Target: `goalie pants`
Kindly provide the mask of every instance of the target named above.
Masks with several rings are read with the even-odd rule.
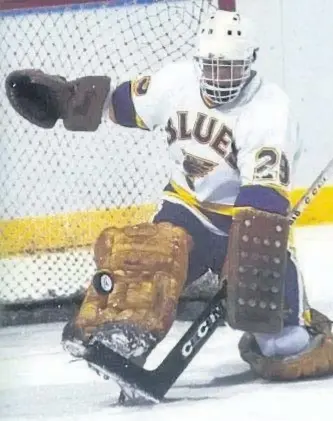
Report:
[[[222,268],[226,257],[228,241],[228,233],[231,223],[231,217],[201,210],[196,208],[192,210],[184,204],[170,202],[165,200],[159,210],[153,218],[153,222],[158,222],[167,221],[184,228],[192,237],[194,242],[194,246],[189,257],[189,263],[187,284],[195,280],[204,274],[210,269],[216,274],[220,274]],[[288,250],[288,258],[285,282],[285,307],[286,311],[285,322],[285,326],[303,325],[305,312],[308,308],[303,280],[295,258],[292,252]],[[212,232],[211,227],[213,223],[216,232]]]

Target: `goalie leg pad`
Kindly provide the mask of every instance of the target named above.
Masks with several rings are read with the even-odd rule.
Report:
[[[249,332],[268,333],[280,332],[283,326],[284,306],[285,274],[287,261],[287,249],[289,230],[289,224],[287,218],[279,215],[251,209],[245,209],[238,212],[235,216],[230,230],[227,257],[223,272],[227,279],[227,305],[228,323],[233,328]]]
[[[313,378],[325,375],[333,374],[333,336],[331,332],[331,321],[325,316],[315,310],[311,309],[312,321],[310,325],[306,328],[310,334],[310,341],[308,346],[302,351],[297,354],[283,357],[277,356],[265,357],[260,351],[254,335],[246,332],[242,337],[239,343],[239,349],[242,359],[247,362],[255,373],[264,379],[275,380],[295,380],[303,378]]]
[[[97,273],[109,274],[112,285],[108,284],[110,292],[106,295],[99,292],[91,285],[88,290],[75,323],[75,327],[86,340],[92,337],[108,343],[112,349],[127,357],[136,357],[146,352],[166,335],[174,320],[178,301],[187,277],[188,261],[189,252],[191,247],[191,238],[184,230],[169,223],[152,224],[146,223],[123,228],[108,228],[101,233],[95,245],[95,260],[97,267]]]

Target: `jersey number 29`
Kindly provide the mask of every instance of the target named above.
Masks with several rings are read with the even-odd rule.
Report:
[[[263,148],[256,154],[256,164],[254,172],[254,180],[261,180],[271,182],[277,182],[283,185],[287,186],[290,181],[290,168],[288,160],[285,154],[280,152],[273,148]]]

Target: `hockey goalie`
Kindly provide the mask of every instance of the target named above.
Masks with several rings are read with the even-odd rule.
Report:
[[[218,10],[199,29],[196,52],[193,59],[168,64],[152,74],[143,75],[115,86],[108,76],[88,76],[69,81],[60,76],[46,74],[38,69],[14,70],[6,78],[6,94],[13,108],[31,123],[45,129],[53,129],[60,119],[68,131],[96,131],[101,124],[117,124],[129,129],[153,130],[157,127],[165,127],[170,154],[174,163],[169,183],[161,194],[161,204],[150,222],[122,228],[109,227],[101,232],[94,246],[96,273],[77,314],[65,327],[62,338],[65,349],[77,356],[83,356],[86,348],[92,341],[99,340],[121,355],[142,364],[153,349],[166,335],[174,321],[179,298],[185,286],[199,277],[209,269],[226,280],[227,321],[230,327],[243,332],[239,345],[240,355],[257,375],[267,379],[291,380],[333,373],[333,339],[330,319],[309,307],[301,275],[290,241],[290,227],[287,216],[290,209],[289,195],[298,146],[291,133],[289,98],[278,86],[263,79],[253,67],[258,51],[251,22],[237,13]]]

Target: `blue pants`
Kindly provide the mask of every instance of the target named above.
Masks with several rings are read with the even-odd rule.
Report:
[[[211,231],[202,221],[198,216],[181,204],[164,201],[160,209],[153,218],[154,223],[166,221],[183,228],[191,235],[194,242],[194,246],[189,257],[189,263],[187,283],[192,282],[211,269],[215,274],[220,274],[227,254],[228,238],[228,234],[231,223],[231,217],[208,212],[198,211],[201,212],[203,217],[209,221],[216,227],[225,233],[225,235],[219,235]],[[305,293],[302,278],[294,259],[289,251],[285,281],[285,326],[304,324],[303,319],[305,300]]]

